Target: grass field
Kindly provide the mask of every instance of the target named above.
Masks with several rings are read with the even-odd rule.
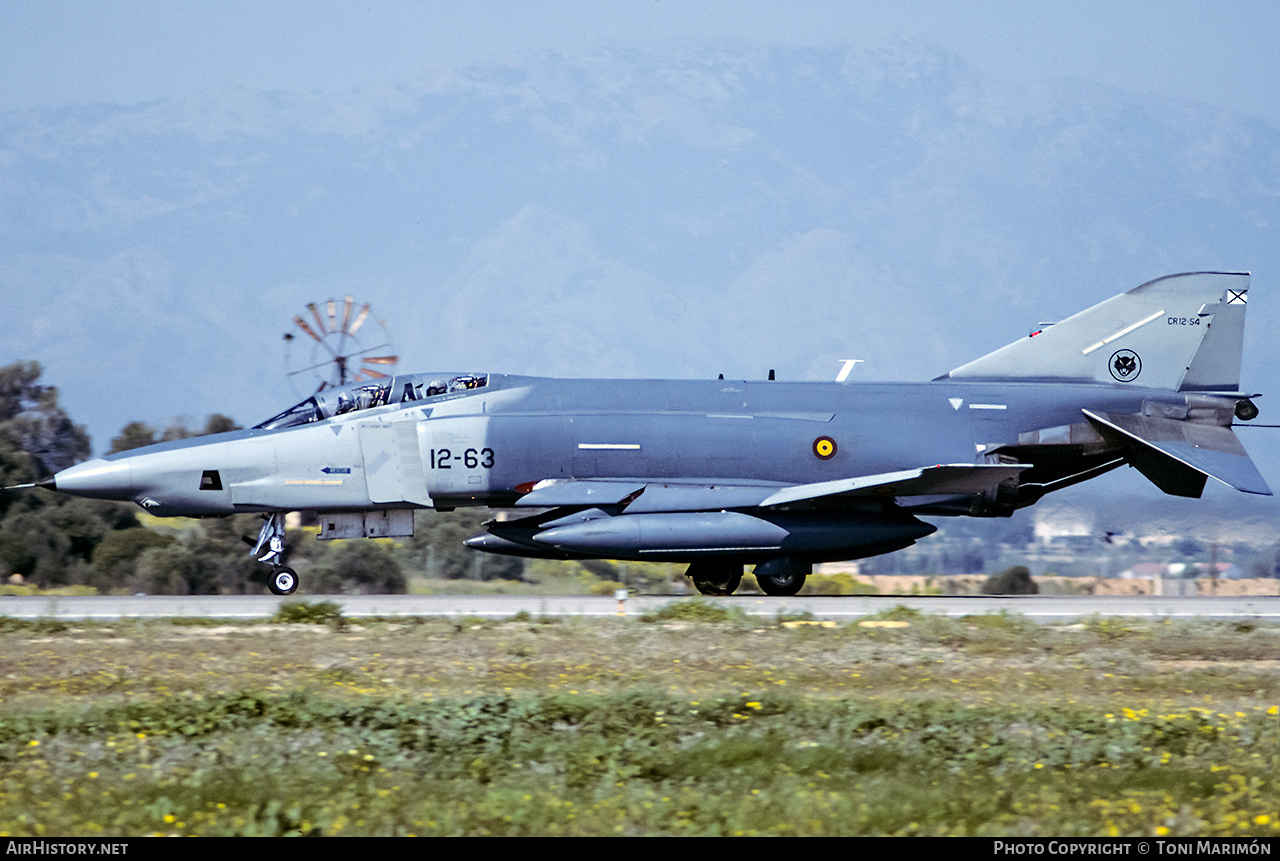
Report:
[[[828,628],[805,619],[748,619],[709,602],[686,600],[643,619],[345,621],[333,606],[300,604],[274,623],[194,624],[180,620],[102,624],[0,621],[0,834],[57,836],[174,834],[831,835],[847,834],[1076,835],[1280,835],[1280,627],[1242,623],[1094,619],[1077,626],[1040,626],[1010,615],[948,619],[899,608],[853,624]]]

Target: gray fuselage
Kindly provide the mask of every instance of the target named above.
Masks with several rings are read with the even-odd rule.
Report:
[[[1155,402],[1185,409],[1185,395],[1130,386],[1065,383],[805,383],[738,381],[582,380],[490,375],[482,388],[384,405],[284,428],[247,430],[159,445],[90,461],[58,475],[58,489],[83,495],[132,499],[158,515],[221,515],[233,512],[509,505],[540,481],[572,479],[634,479],[786,486],[935,465],[993,462],[1000,452],[1059,449],[1048,483],[1072,472],[1078,454],[1095,463],[1106,446],[1082,418],[1081,405],[1117,413],[1141,413]]]

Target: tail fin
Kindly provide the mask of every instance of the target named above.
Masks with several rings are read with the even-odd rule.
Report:
[[[1045,380],[1132,384],[1176,391],[1237,391],[1249,273],[1198,272],[1166,276],[1146,283],[951,371],[944,379]]]

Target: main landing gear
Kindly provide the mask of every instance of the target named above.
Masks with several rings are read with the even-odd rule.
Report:
[[[794,557],[776,557],[756,566],[754,573],[759,587],[766,595],[790,597],[798,594],[812,568],[811,563]]]
[[[813,565],[806,560],[795,557],[776,557],[756,565],[753,573],[762,592],[770,596],[790,597],[796,595],[802,588]],[[703,560],[691,564],[686,573],[701,594],[716,596],[732,595],[741,583],[743,563],[714,560]]]
[[[701,594],[717,596],[731,595],[739,586],[742,575],[742,563],[713,560],[693,562],[685,572]]]
[[[293,594],[298,586],[298,577],[294,570],[281,564],[284,550],[285,526],[285,515],[282,511],[263,515],[264,521],[252,553],[260,561],[273,566],[268,582],[269,591],[275,595],[285,596]]]

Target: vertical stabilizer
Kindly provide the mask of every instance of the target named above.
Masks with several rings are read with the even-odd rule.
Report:
[[[949,379],[1045,380],[1130,384],[1171,390],[1237,390],[1249,275],[1244,273],[1198,272],[1167,276],[1152,281],[1100,303],[1034,335],[1011,344],[949,372]]]

